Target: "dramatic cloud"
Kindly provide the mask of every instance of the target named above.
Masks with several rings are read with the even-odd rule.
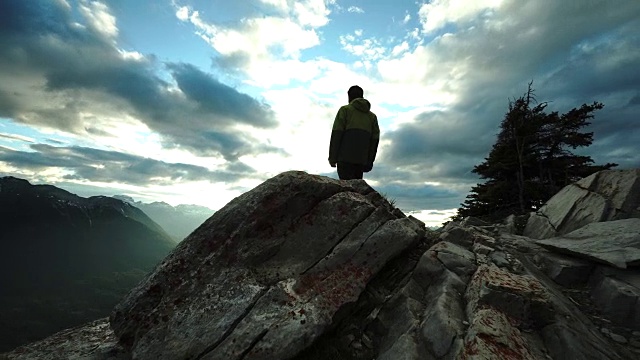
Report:
[[[640,127],[636,126],[640,103],[640,1],[490,0],[374,1],[363,7],[331,0],[251,0],[239,2],[171,1],[153,5],[154,13],[146,2],[111,2],[82,0],[20,1],[0,1],[0,118],[10,120],[0,124],[1,164],[3,171],[23,170],[66,177],[69,182],[113,181],[191,187],[198,181],[206,182],[198,191],[214,186],[227,199],[280,172],[293,169],[336,176],[326,161],[330,130],[337,109],[346,102],[346,89],[353,84],[361,85],[379,120],[382,134],[378,160],[366,178],[375,188],[387,194],[403,210],[430,221],[451,214],[479,179],[470,171],[488,155],[510,100],[523,94],[532,80],[538,101],[548,102],[548,111],[565,112],[584,103],[601,102],[605,105],[586,130],[595,132],[593,146],[575,151],[592,156],[597,163],[616,162],[623,168],[640,167]]]
[[[97,33],[101,34],[107,38],[115,39],[118,34],[118,30],[115,17],[110,13],[108,8],[105,4],[95,1],[85,2],[80,4],[79,9],[82,14],[87,20],[90,28]]]
[[[158,63],[152,58],[146,58],[137,53],[120,50],[114,43],[114,38],[118,33],[114,18],[103,4],[94,2],[80,2],[80,11],[88,26],[79,25],[72,17],[71,10],[58,3],[34,2],[1,2],[0,11],[9,21],[1,21],[0,36],[3,50],[0,54],[0,66],[4,67],[0,75],[0,115],[25,123],[59,129],[79,134],[92,127],[87,121],[87,117],[126,118],[138,120],[160,135],[165,146],[185,148],[197,154],[213,156],[220,155],[230,161],[253,152],[280,151],[271,147],[259,145],[249,134],[238,134],[237,125],[247,125],[259,128],[268,128],[276,125],[275,117],[269,106],[222,83],[192,65],[167,63],[174,84],[159,75]]]
[[[235,182],[242,178],[254,176],[254,172],[251,168],[244,166],[232,165],[213,171],[203,167],[178,163],[170,163],[119,152],[101,150],[83,147],[56,147],[42,144],[30,145],[31,151],[14,151],[0,147],[0,160],[18,168],[34,171],[54,168],[59,170],[63,179],[111,183],[119,183],[143,186],[152,185],[170,185],[177,182],[190,181]]]
[[[462,9],[456,1],[434,1],[422,6],[420,13],[425,32],[435,32],[449,24],[456,24],[457,31],[436,36],[399,58],[378,61],[378,69],[386,82],[423,86],[424,101],[438,110],[428,110],[384,136],[389,141],[382,160],[396,167],[412,168],[427,181],[469,182],[474,176],[469,171],[487,155],[499,129],[499,124],[508,109],[508,101],[523,94],[529,81],[533,80],[539,101],[550,101],[549,110],[565,112],[584,103],[605,102],[605,109],[597,113],[592,125],[587,131],[594,131],[595,144],[584,151],[600,162],[618,162],[624,167],[640,167],[640,156],[636,146],[640,131],[634,124],[639,108],[631,102],[638,93],[639,73],[635,70],[640,64],[639,3],[627,1],[615,6],[606,1],[595,1],[586,6],[573,5],[567,2],[541,1],[523,3],[511,1],[480,1]],[[410,91],[401,101],[415,102]],[[439,89],[440,97],[429,97],[430,92],[435,92]],[[468,188],[458,195],[462,199]]]
[[[598,162],[615,161],[625,167],[640,166],[634,139],[639,137],[631,119],[638,111],[633,102],[637,94],[638,72],[633,70],[640,62],[638,37],[640,4],[628,1],[616,7],[604,0],[581,4],[551,1],[482,0],[471,3],[447,0],[423,3],[416,12],[404,12],[402,26],[417,18],[421,27],[406,32],[404,36],[386,37],[368,34],[372,31],[354,24],[349,31],[337,36],[337,41],[343,51],[359,60],[337,72],[340,65],[320,66],[325,59],[300,59],[297,53],[318,45],[315,40],[296,41],[306,30],[318,34],[315,28],[291,28],[288,36],[295,51],[283,51],[278,46],[287,42],[273,35],[260,46],[247,46],[270,33],[267,26],[257,27],[258,20],[267,23],[276,19],[252,17],[243,20],[239,26],[223,27],[203,20],[195,11],[189,19],[222,56],[216,63],[238,70],[264,88],[302,80],[311,91],[328,93],[345,79],[355,79],[355,74],[362,75],[357,81],[371,100],[383,126],[382,141],[378,167],[367,177],[379,187],[390,186],[402,209],[410,211],[426,208],[449,209],[463,201],[471,186],[480,180],[470,171],[488,155],[510,100],[523,94],[532,79],[540,101],[550,101],[549,110],[565,112],[584,103],[603,101],[607,107],[598,113],[589,131],[595,131],[595,143],[586,151]],[[425,180],[431,184],[426,187],[435,200],[442,193],[447,200],[429,201],[425,198],[406,196],[424,187]],[[296,18],[285,10],[286,1],[265,1],[281,10],[279,21]],[[348,14],[350,9],[337,7]]]
[[[454,0],[435,0],[422,4],[419,11],[419,15],[423,25],[424,31],[428,33],[441,28],[449,24],[454,24],[458,26],[464,26],[469,22],[477,20],[479,15],[490,14],[495,9],[499,7],[503,1],[501,0],[475,0],[470,2],[466,2]]]
[[[21,142],[34,143],[35,141],[34,139],[24,136],[12,134],[0,133],[0,137],[6,138],[7,139],[21,141]]]
[[[425,181],[458,181],[469,178],[470,171],[478,159],[484,157],[485,145],[493,141],[495,133],[487,132],[480,123],[470,123],[444,112],[425,113],[414,123],[403,125],[399,129],[388,134],[386,139],[390,144],[380,161],[390,163],[397,167],[409,167],[416,165]],[[468,125],[473,128],[464,129],[460,128]]]
[[[192,10],[188,7],[176,5],[176,17],[193,25],[198,35],[220,54],[213,62],[229,71],[237,71],[249,77],[254,85],[265,87],[276,85],[286,85],[295,80],[307,80],[319,74],[312,64],[304,64],[298,61],[302,51],[318,46],[321,42],[317,29],[329,23],[330,6],[336,2],[332,0],[308,0],[302,1],[280,0],[259,0],[269,8],[264,11],[272,15],[267,16],[263,13],[258,13],[242,18],[239,23],[222,25],[212,23],[204,19],[198,10]]]
[[[328,16],[331,12],[328,5],[334,5],[337,0],[257,0],[260,2],[272,6],[280,12],[279,16],[290,18],[302,26],[319,27],[326,25],[329,20]]]

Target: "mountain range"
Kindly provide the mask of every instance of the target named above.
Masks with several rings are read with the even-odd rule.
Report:
[[[162,226],[165,231],[176,241],[181,241],[213,214],[214,211],[204,206],[182,204],[175,206],[162,202],[143,203],[139,201],[135,201],[132,197],[124,195],[117,195],[112,197],[118,199],[133,205],[141,210],[153,220]]]
[[[9,349],[28,341],[33,341],[65,328],[71,327],[107,314],[112,307],[162,259],[175,247],[176,241],[156,222],[139,209],[128,202],[105,196],[81,197],[51,185],[32,185],[26,180],[4,176],[0,182],[0,287],[0,351]]]

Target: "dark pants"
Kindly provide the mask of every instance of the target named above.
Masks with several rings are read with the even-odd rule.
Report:
[[[337,169],[338,175],[341,180],[362,179],[363,177],[363,173],[364,165],[360,164],[356,164],[343,162],[337,162]]]

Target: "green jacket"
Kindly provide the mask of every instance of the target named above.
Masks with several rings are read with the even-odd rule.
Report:
[[[379,140],[380,132],[376,115],[370,111],[371,105],[368,100],[361,98],[357,98],[347,105],[341,107],[336,116],[333,126],[330,143],[329,158],[330,163],[344,162],[363,165],[372,164],[375,160]]]

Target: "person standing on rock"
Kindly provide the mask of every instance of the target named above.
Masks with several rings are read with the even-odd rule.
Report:
[[[349,88],[348,93],[349,104],[341,107],[336,116],[332,129],[329,152],[329,162],[331,167],[336,167],[340,180],[363,179],[363,172],[371,172],[375,159],[379,140],[380,132],[376,115],[370,111],[371,105],[369,101],[364,99],[363,89],[357,85]]]

